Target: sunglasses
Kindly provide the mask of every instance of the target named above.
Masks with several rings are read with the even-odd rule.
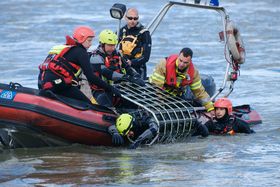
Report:
[[[139,19],[139,17],[127,17],[128,20],[135,20],[135,21]]]

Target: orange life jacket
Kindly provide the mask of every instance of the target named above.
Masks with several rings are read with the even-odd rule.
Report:
[[[194,66],[192,62],[190,63],[187,71],[186,74],[187,75],[185,79],[184,78],[179,86],[177,86],[177,80],[176,65],[176,61],[178,57],[178,55],[174,54],[176,55],[172,55],[167,58],[166,69],[166,80],[165,85],[169,87],[180,88],[178,87],[183,87],[187,85],[189,85],[193,82],[195,69],[194,70]]]

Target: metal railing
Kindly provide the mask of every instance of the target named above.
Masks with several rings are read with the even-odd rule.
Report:
[[[223,81],[222,85],[217,91],[211,98],[212,101],[220,94],[223,92],[226,87],[226,85],[228,81],[229,72],[232,66],[233,62],[229,51],[228,42],[227,28],[227,24],[230,20],[229,21],[229,16],[226,11],[224,7],[215,6],[211,6],[203,4],[199,4],[183,2],[169,1],[169,2],[162,7],[162,8],[148,25],[147,28],[152,36],[153,34],[165,16],[169,10],[171,8],[175,6],[180,6],[194,8],[211,10],[215,11],[219,13],[222,19],[223,33],[224,37],[225,49],[225,58],[227,63]],[[226,98],[233,90],[234,86],[234,81],[230,81],[230,83],[229,90],[225,94]]]
[[[197,119],[197,114],[196,112],[197,108],[193,107],[189,102],[178,97],[175,97],[164,91],[158,87],[152,84],[148,83],[143,87],[137,85],[132,83],[124,82],[116,86],[120,89],[123,99],[137,105],[139,110],[143,110],[148,112],[153,117],[156,122],[158,126],[158,132],[156,137],[147,144],[151,145],[156,141],[163,143],[173,142],[180,139],[184,138],[189,135],[195,127],[195,123]]]

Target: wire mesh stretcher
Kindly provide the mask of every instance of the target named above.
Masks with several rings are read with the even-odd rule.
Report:
[[[188,102],[178,97],[175,97],[156,86],[148,83],[143,87],[137,85],[133,83],[123,82],[117,86],[121,92],[123,99],[132,103],[138,106],[138,110],[143,110],[147,112],[152,116],[153,116],[158,126],[158,132],[156,136],[149,142],[146,144],[150,145],[156,142],[164,143],[168,143],[184,139],[191,134],[195,127],[197,119],[197,115],[196,111],[192,105]]]

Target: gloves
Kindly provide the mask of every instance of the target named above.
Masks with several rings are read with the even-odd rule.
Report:
[[[111,90],[110,90],[113,95],[117,97],[121,97],[121,93],[120,93],[119,89],[113,86],[111,86]]]
[[[141,78],[139,74],[134,76],[133,76],[126,74],[123,78],[123,79],[128,81],[132,83],[134,83],[140,86],[145,86],[145,81]]]
[[[124,140],[122,136],[118,133],[113,133],[112,138],[112,143],[115,145],[120,145],[124,144]]]
[[[113,125],[108,128],[108,132],[112,135],[112,143],[115,145],[120,145],[124,144],[124,140],[123,138],[118,132],[115,125]]]
[[[135,142],[129,145],[128,149],[135,149],[139,146],[141,142],[139,141],[135,141]]]
[[[203,124],[199,124],[197,130],[198,135],[201,135],[202,137],[206,137],[210,134],[209,133],[207,126]]]
[[[127,73],[124,78],[128,80],[128,81],[136,84],[140,86],[145,86],[145,82],[141,77],[139,73],[135,71],[132,67],[130,67],[126,69],[127,71]]]

